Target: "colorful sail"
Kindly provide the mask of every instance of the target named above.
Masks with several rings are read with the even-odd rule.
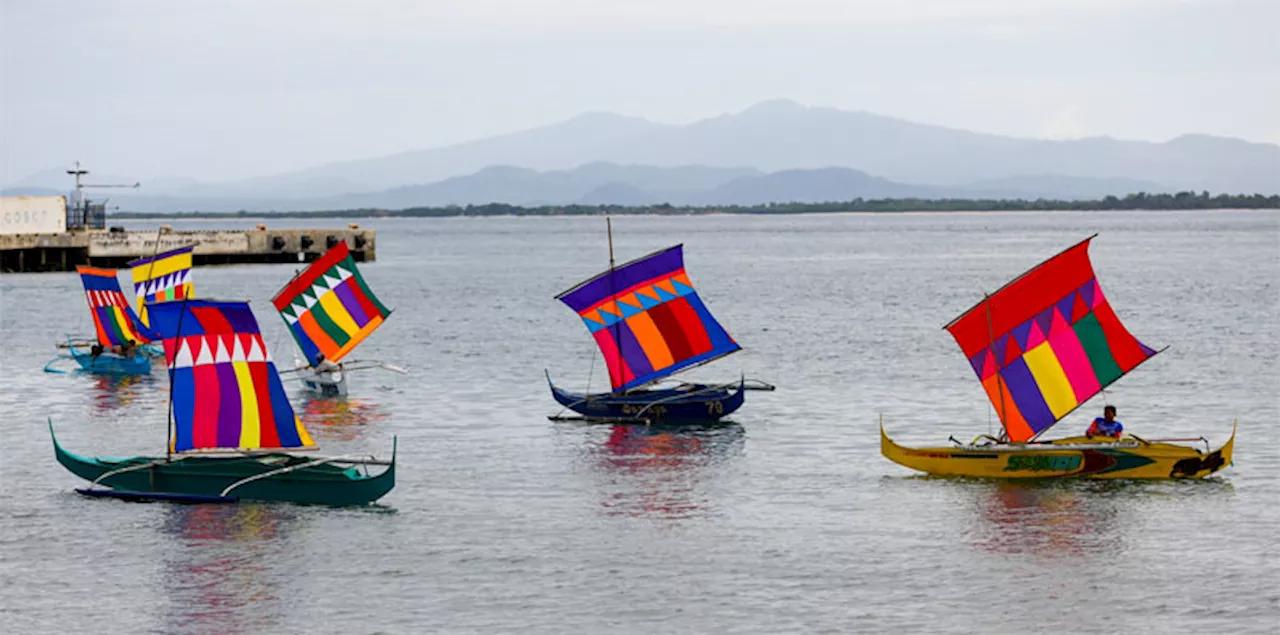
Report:
[[[681,244],[621,265],[583,283],[556,297],[578,314],[594,337],[604,356],[614,391],[624,390],[659,380],[681,370],[736,352],[740,347],[714,318],[702,302],[685,272]]]
[[[273,304],[285,321],[307,360],[313,365],[318,363],[319,355],[332,362],[339,361],[382,324],[391,311],[384,307],[372,292],[356,266],[345,242],[340,242],[279,291],[273,299]]]
[[[1096,278],[1087,252],[1092,236],[1020,276],[946,326],[970,362],[987,393],[1011,441],[1022,442],[1033,439],[1097,393],[1157,353],[1132,337],[1107,302]]]
[[[173,432],[171,451],[292,449],[314,445],[304,426],[294,412],[248,302],[224,302],[205,300],[151,304],[152,326],[163,336],[166,359],[171,381]]]
[[[117,279],[117,271],[113,269],[101,269],[82,266],[78,266],[77,271],[80,275],[85,294],[95,325],[98,342],[105,347],[121,346],[132,340],[137,344],[146,343],[159,338],[152,330],[140,324],[137,316],[130,306],[130,302],[123,293]]]
[[[180,300],[193,297],[193,283],[191,274],[194,245],[129,262],[138,303],[138,314],[143,324],[149,324],[146,304]]]

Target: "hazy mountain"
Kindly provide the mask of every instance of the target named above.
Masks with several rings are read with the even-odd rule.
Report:
[[[434,149],[410,151],[383,157],[329,164],[294,172],[246,180],[220,186],[224,192],[278,196],[320,196],[431,183],[450,177],[470,174],[491,166],[508,165],[539,169],[567,169],[597,160],[601,146],[622,139],[641,135],[665,126],[642,119],[606,113],[587,113],[559,123],[537,128]]]
[[[1102,138],[1055,141],[1003,137],[910,122],[874,114],[815,107],[779,100],[760,103],[743,111],[676,126],[608,113],[588,113],[556,124],[445,147],[344,162],[229,183],[197,183],[181,176],[144,180],[140,190],[93,192],[139,208],[287,210],[345,207],[399,207],[493,202],[528,204],[573,202],[633,204],[682,201],[761,202],[765,200],[827,200],[865,196],[898,196],[892,192],[939,192],[943,195],[1087,198],[1138,191],[1205,190],[1234,193],[1280,193],[1280,146],[1201,135],[1185,135],[1161,144]],[[48,170],[9,185],[70,190],[65,168]],[[127,183],[136,179],[94,174],[90,182]],[[864,173],[858,178],[833,167]]]
[[[61,195],[65,196],[68,193],[64,190],[57,190],[52,188],[48,188],[27,186],[17,186],[13,187],[0,189],[0,196],[52,196]]]
[[[1165,188],[1241,192],[1280,192],[1280,146],[1190,134],[1162,143],[1095,138],[1067,141],[1051,141],[997,136],[916,123],[875,114],[805,106],[780,99],[759,104],[745,110],[679,126],[602,113],[589,114],[541,128],[436,149],[408,152],[381,158],[332,164],[302,171],[232,184],[237,191],[296,195],[300,183],[312,188],[312,195],[354,190],[359,183],[373,189],[427,183],[497,165],[554,171],[597,161],[665,167],[700,165],[717,167],[742,166],[765,171],[846,167],[902,182],[956,185],[1032,174],[1094,179],[1122,179],[1162,184]]]
[[[1157,192],[1169,189],[1152,183],[1072,177],[1015,177],[960,186],[939,186],[896,182],[847,168],[825,168],[810,170],[786,170],[765,174],[750,168],[712,168],[704,166],[660,167],[595,163],[571,170],[540,171],[511,167],[489,167],[467,176],[450,178],[431,184],[336,196],[290,199],[254,197],[202,197],[118,195],[111,198],[111,204],[122,210],[148,212],[216,211],[220,212],[244,210],[259,212],[351,209],[363,208],[390,209],[497,203],[527,206],[581,204],[658,205],[749,205],[765,203],[849,201],[858,198],[1099,198],[1108,194],[1122,195],[1138,191]]]
[[[1120,195],[1139,192],[1156,193],[1175,192],[1179,189],[1149,181],[1120,178],[1095,178],[1054,175],[1025,175],[976,181],[965,185],[966,190],[978,191],[999,192],[1000,196],[1022,198],[1085,199],[1098,199],[1110,195]]]
[[[805,203],[854,200],[858,198],[925,197],[940,197],[945,195],[940,188],[902,184],[871,176],[866,173],[846,168],[824,168],[813,170],[785,170],[766,175],[739,178],[718,187],[700,197],[700,202],[711,205],[746,205],[775,202],[796,202]]]
[[[638,191],[697,194],[738,177],[759,173],[749,168],[711,168],[703,166],[685,166],[666,168],[647,166],[624,166],[608,163],[592,163],[574,169],[542,172],[509,166],[489,167],[470,175],[446,179],[435,183],[398,188],[376,193],[350,194],[328,200],[325,204],[341,207],[374,207],[394,209],[416,206],[440,206],[498,202],[521,205],[560,204],[578,202],[589,193],[606,186],[634,188]]]
[[[1173,188],[1241,192],[1274,192],[1280,190],[1280,146],[1198,135],[1184,136],[1162,144],[1098,138],[1067,141],[1017,139],[924,125],[868,113],[804,107],[791,101],[761,103],[740,113],[718,117],[677,128],[669,128],[611,144],[600,158],[619,162],[665,165],[675,156],[683,163],[748,165],[767,171],[835,166],[854,168],[897,181],[952,185],[1024,174],[1045,174],[1070,177],[1131,179],[1161,183]]]

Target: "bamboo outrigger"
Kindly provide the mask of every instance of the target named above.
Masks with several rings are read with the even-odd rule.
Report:
[[[1168,479],[1205,477],[1231,465],[1236,430],[1218,450],[1211,450],[1207,439],[1145,439],[1129,433],[1118,438],[1085,435],[1040,442],[1039,436],[1095,395],[1158,353],[1130,335],[1103,295],[1087,254],[1092,236],[1019,276],[947,325],[981,381],[1002,425],[1000,437],[983,436],[967,444],[954,441],[950,447],[907,448],[894,442],[880,425],[881,454],[900,465],[933,475],[997,478],[1036,478],[1055,477]]]

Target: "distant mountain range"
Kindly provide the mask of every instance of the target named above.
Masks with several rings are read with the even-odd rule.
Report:
[[[883,197],[953,197],[1092,198],[1140,191],[1209,190],[1214,192],[1275,194],[1280,191],[1280,145],[1190,134],[1162,143],[1095,138],[1067,141],[1012,138],[920,124],[874,114],[806,106],[782,100],[761,103],[745,110],[684,125],[669,125],[608,113],[589,113],[549,126],[434,149],[410,151],[379,158],[328,164],[293,172],[225,183],[200,183],[178,175],[143,181],[142,190],[110,192],[114,205],[139,211],[226,210],[272,211],[366,207],[393,208],[499,202],[524,205],[580,203],[601,204],[712,204],[825,201]],[[70,181],[63,170],[49,170],[10,185],[8,193],[67,189]],[[94,173],[95,180],[134,181]]]
[[[147,196],[121,194],[109,195],[111,204],[123,210],[149,213],[255,211],[267,212],[460,206],[498,202],[524,206],[586,204],[651,205],[666,203],[683,206],[749,205],[773,202],[815,203],[880,198],[1022,198],[1093,199],[1116,193],[1141,192],[1156,193],[1173,191],[1156,183],[1118,179],[1094,179],[1067,177],[1016,177],[961,186],[935,186],[898,183],[846,168],[791,170],[765,173],[749,168],[621,166],[609,163],[593,163],[571,170],[541,172],[525,168],[499,166],[429,184],[389,189],[384,191],[308,198]],[[40,188],[13,188],[3,194],[56,194],[62,192]]]

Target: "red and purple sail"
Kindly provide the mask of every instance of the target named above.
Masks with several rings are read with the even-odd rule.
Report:
[[[121,346],[133,341],[136,345],[159,339],[159,335],[141,323],[137,315],[130,306],[130,302],[123,293],[117,278],[117,271],[113,269],[102,269],[84,266],[77,266],[77,271],[80,275],[86,298],[94,321],[97,338],[100,344],[107,347]]]
[[[681,245],[676,245],[613,268],[556,297],[579,315],[595,339],[603,354],[614,391],[622,391],[659,380],[680,371],[738,351],[740,347],[714,318],[700,299],[685,271]]]
[[[1033,439],[1097,393],[1157,353],[1131,336],[1110,306],[1097,281],[1087,252],[1092,236],[1021,275],[946,326],[970,362],[987,393],[1011,441],[1024,442]]]
[[[248,303],[190,299],[150,305],[151,325],[163,336],[167,364],[170,368],[174,432],[171,451],[292,449],[313,446],[313,442],[292,408]]]

